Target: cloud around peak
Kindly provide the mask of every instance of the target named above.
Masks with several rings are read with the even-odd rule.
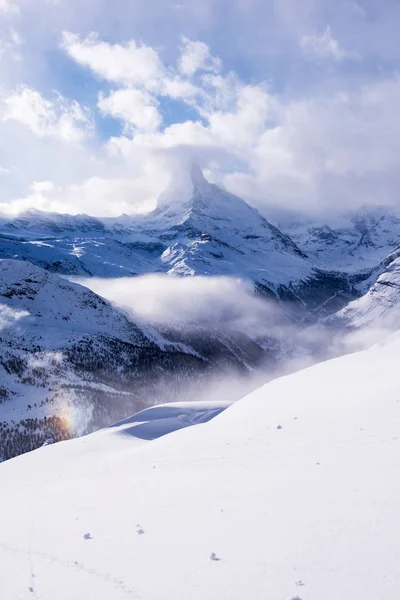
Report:
[[[333,12],[326,1],[310,3],[308,12],[288,0],[270,5],[257,0],[245,3],[235,0],[228,16],[220,1],[207,0],[200,6],[190,0],[166,12],[160,2],[144,7],[140,15],[135,15],[130,1],[119,0],[112,27],[107,17],[107,3],[103,0],[90,0],[77,11],[76,0],[46,2],[37,7],[53,25],[52,36],[41,30],[34,40],[27,24],[34,11],[28,0],[19,0],[20,12],[11,19],[16,36],[25,43],[18,45],[18,62],[7,49],[0,63],[6,72],[0,100],[0,176],[4,201],[14,208],[36,202],[43,208],[106,215],[152,208],[178,163],[199,162],[211,180],[239,195],[266,214],[276,205],[290,210],[321,211],[369,203],[396,204],[399,181],[395,159],[399,151],[400,127],[395,117],[400,85],[395,72],[396,57],[391,24],[400,13],[392,2],[386,11],[375,9],[375,31],[371,31],[371,3],[337,3]],[[33,181],[51,181],[54,189],[31,193]],[[44,48],[31,69],[30,54],[41,48],[39,34],[44,36]],[[10,39],[10,24],[3,25],[4,39]],[[57,69],[58,87],[49,76]],[[14,3],[0,0],[0,10]],[[11,14],[2,10],[6,23]]]

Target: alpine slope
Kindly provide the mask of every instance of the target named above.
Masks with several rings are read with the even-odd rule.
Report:
[[[192,399],[210,378],[231,374],[249,377],[247,391],[255,387],[250,381],[255,373],[262,373],[264,382],[283,369],[289,360],[313,362],[347,350],[343,345],[330,342],[339,335],[373,329],[378,339],[400,325],[398,315],[400,218],[386,209],[366,209],[342,216],[329,225],[310,220],[288,220],[277,227],[242,199],[207,181],[198,166],[174,175],[170,184],[158,200],[157,208],[148,214],[98,220],[86,215],[64,215],[33,211],[17,216],[0,218],[0,461],[41,446],[48,439],[61,440],[90,432],[123,419],[150,405],[186,400],[189,391]],[[249,307],[244,320],[234,302],[223,302],[218,310],[209,309],[206,320],[195,316],[160,323],[125,309],[122,294],[114,298],[106,291],[110,280],[133,281],[144,277],[165,277],[170,281],[212,278],[221,295],[232,296],[231,281],[240,282],[240,291]],[[239,390],[233,399],[241,397]]]
[[[1,510],[0,531],[1,597],[10,600],[86,600],[89,596],[101,600],[166,600],[240,600],[244,598],[270,598],[286,600],[372,600],[397,597],[400,575],[397,567],[400,488],[398,474],[400,466],[400,401],[396,374],[400,341],[396,334],[384,343],[365,351],[335,359],[273,381],[225,410],[211,421],[150,440],[135,435],[131,424],[121,424],[79,439],[45,447],[0,465]],[[154,422],[166,412],[164,408],[154,415]],[[138,418],[151,424],[151,415]]]

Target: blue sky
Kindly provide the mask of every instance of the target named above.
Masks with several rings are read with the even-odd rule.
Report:
[[[266,214],[274,207],[297,211],[327,212],[333,206],[341,210],[365,204],[397,204],[400,125],[397,109],[400,94],[398,34],[400,5],[397,1],[259,0],[148,1],[126,0],[0,0],[0,169],[2,210],[15,212],[34,206],[48,210],[110,214],[148,210],[171,178],[193,160],[201,165],[208,177],[242,196]]]

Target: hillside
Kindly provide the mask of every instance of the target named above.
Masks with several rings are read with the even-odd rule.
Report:
[[[400,467],[399,438],[400,416],[396,373],[400,341],[395,337],[382,346],[324,363],[274,381],[228,409],[211,422],[147,442],[118,431],[96,433],[88,437],[47,447],[0,465],[2,508],[0,515],[0,558],[6,577],[2,579],[2,595],[9,600],[36,598],[43,600],[83,600],[90,595],[99,600],[137,598],[187,600],[231,600],[245,597],[314,600],[372,600],[396,597],[400,581],[397,565],[397,536],[400,489],[397,474]]]
[[[0,461],[40,446],[49,438],[57,440],[84,434],[124,418],[144,407],[158,403],[185,399],[189,389],[200,397],[205,384],[230,372],[232,376],[240,374],[244,382],[249,377],[247,389],[254,389],[250,377],[255,369],[270,362],[269,369],[274,365],[269,350],[241,332],[225,331],[220,323],[212,329],[201,326],[181,327],[176,330],[164,331],[129,314],[83,286],[66,280],[26,262],[0,259]],[[242,393],[239,386],[236,398]]]

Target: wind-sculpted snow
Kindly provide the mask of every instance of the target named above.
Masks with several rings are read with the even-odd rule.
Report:
[[[399,443],[400,411],[396,373],[400,348],[398,339],[386,345],[331,361],[274,381],[233,405],[209,423],[179,431],[151,442],[108,430],[80,439],[49,446],[0,465],[2,508],[0,515],[0,562],[7,576],[0,580],[0,595],[8,600],[39,598],[43,600],[86,600],[89,596],[100,600],[138,598],[149,600],[225,600],[269,598],[313,600],[396,599],[400,583],[397,557],[400,489],[397,473],[400,467]]]
[[[108,429],[99,434],[110,432],[118,434],[129,435],[141,440],[153,440],[178,430],[200,424],[206,423],[220,414],[230,406],[233,402],[225,401],[193,401],[189,402],[180,402],[161,405],[148,408],[127,419],[115,424]]]

